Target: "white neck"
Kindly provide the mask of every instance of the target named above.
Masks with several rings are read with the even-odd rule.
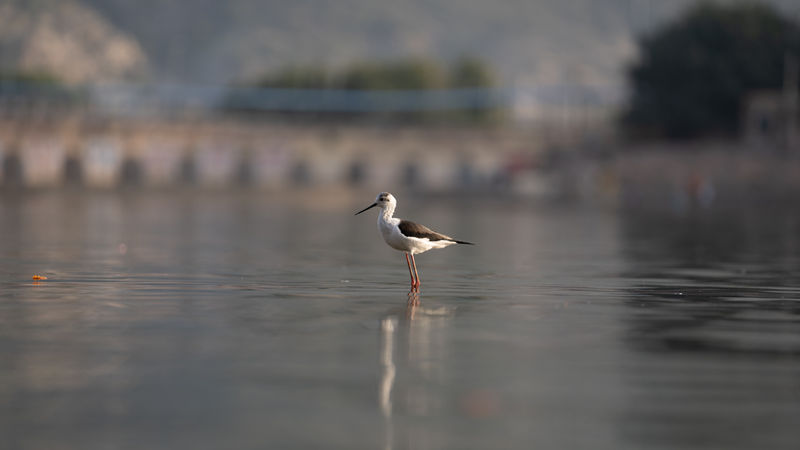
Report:
[[[388,222],[391,220],[395,209],[395,205],[391,204],[387,204],[383,209],[382,207],[381,213],[379,216],[379,220],[384,220],[382,221]]]

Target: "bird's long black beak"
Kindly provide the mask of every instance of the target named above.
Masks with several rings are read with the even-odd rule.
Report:
[[[369,206],[354,214],[355,215],[361,214],[362,213],[378,205],[376,204],[378,203],[374,203]]]

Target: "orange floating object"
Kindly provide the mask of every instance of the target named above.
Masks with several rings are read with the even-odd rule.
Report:
[[[35,280],[47,280],[47,278],[46,276],[38,275],[33,275],[32,279]]]

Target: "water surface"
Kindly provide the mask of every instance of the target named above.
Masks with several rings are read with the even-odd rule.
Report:
[[[409,305],[408,276],[403,255],[384,245],[376,229],[375,214],[352,216],[375,195],[330,198],[321,192],[286,197],[240,193],[43,193],[0,196],[0,447],[17,449],[418,448],[798,448],[800,415],[800,215],[791,210],[644,212],[528,204],[520,201],[432,199],[401,196],[397,214],[477,244],[429,252],[417,258],[422,284],[418,306]],[[32,274],[46,274],[47,281],[32,282]]]

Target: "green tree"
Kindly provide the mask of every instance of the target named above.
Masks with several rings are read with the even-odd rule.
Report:
[[[422,59],[408,59],[394,62],[372,63],[363,63],[357,64],[345,70],[339,77],[338,86],[345,89],[360,90],[424,90],[445,88],[446,84],[446,78],[440,65],[434,62]]]
[[[706,135],[734,135],[738,130],[742,104],[745,95],[755,89],[779,89],[783,84],[784,62],[787,55],[800,55],[800,27],[768,6],[753,4],[740,4],[729,6],[702,4],[689,10],[675,22],[667,24],[640,40],[640,60],[630,68],[628,76],[632,89],[631,103],[623,118],[623,126],[632,133],[673,138],[688,138]]]
[[[488,66],[480,60],[468,57],[462,57],[453,64],[450,70],[450,78],[449,85],[453,88],[482,88],[494,86],[494,78]]]
[[[81,88],[66,85],[57,77],[50,73],[38,71],[0,71],[0,98],[24,98],[28,100],[42,101],[51,104],[73,105],[85,99],[85,92]]]
[[[279,88],[310,89],[322,89],[328,87],[328,76],[324,68],[316,66],[290,66],[281,69],[258,80],[255,85],[260,87]]]
[[[55,86],[60,84],[58,78],[51,74],[46,72],[34,72],[12,71],[7,72],[0,72],[0,82],[5,83],[14,83],[44,86],[44,85],[51,86]]]

